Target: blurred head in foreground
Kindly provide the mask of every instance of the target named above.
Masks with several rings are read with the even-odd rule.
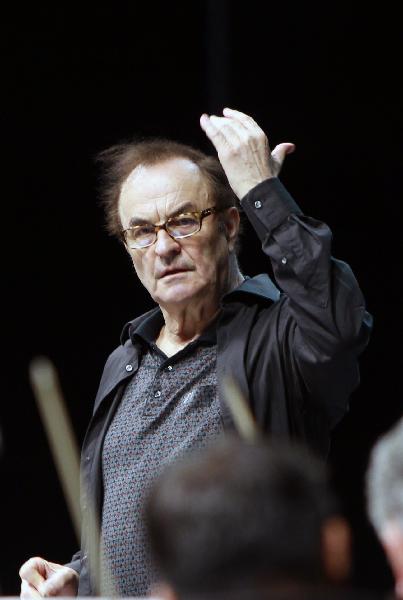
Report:
[[[159,566],[164,583],[157,594],[184,598],[217,594],[233,597],[245,591],[248,597],[259,596],[266,591],[321,584],[327,581],[341,581],[347,577],[350,563],[349,532],[344,520],[338,516],[335,500],[329,490],[325,466],[301,447],[262,442],[249,444],[236,439],[224,438],[220,443],[167,469],[154,486],[147,505],[147,519],[153,552]]]
[[[369,517],[384,548],[393,572],[395,580],[395,592],[397,597],[403,599],[403,418],[387,434],[381,437],[372,450],[367,475],[367,496]]]

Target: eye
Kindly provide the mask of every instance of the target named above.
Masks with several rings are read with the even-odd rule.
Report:
[[[129,228],[126,232],[126,240],[129,246],[133,248],[137,248],[146,246],[152,244],[155,238],[155,229],[153,225],[149,224],[143,224],[145,225],[136,226]]]
[[[154,226],[150,224],[144,224],[146,225],[137,226],[129,230],[130,231],[131,231],[133,236],[138,237],[147,236],[151,234],[152,235],[154,234],[155,230]]]
[[[176,221],[178,225],[184,226],[188,225],[192,225],[196,222],[198,221],[194,216],[190,215],[183,215],[185,216],[181,216],[177,217]]]
[[[199,226],[199,221],[197,217],[190,213],[188,214],[182,214],[172,218],[168,220],[167,226],[170,232],[175,235],[176,234],[181,235],[189,233],[195,231]]]

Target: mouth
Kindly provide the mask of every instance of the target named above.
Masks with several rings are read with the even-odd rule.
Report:
[[[179,269],[172,269],[166,270],[161,273],[158,278],[160,279],[175,275],[182,274],[188,272],[188,269],[181,269],[177,268]]]

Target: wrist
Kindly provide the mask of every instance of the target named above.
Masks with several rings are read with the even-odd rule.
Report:
[[[240,202],[241,206],[246,197],[253,193],[254,190],[266,182],[277,179],[276,175],[271,175],[249,186],[245,186],[245,192],[241,195],[243,196],[238,196],[240,200]]]

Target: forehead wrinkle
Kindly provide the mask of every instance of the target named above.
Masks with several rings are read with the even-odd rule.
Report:
[[[191,202],[197,210],[198,199],[209,197],[209,188],[208,183],[196,165],[188,161],[181,160],[179,165],[174,160],[149,166],[140,165],[133,170],[121,186],[120,198],[125,197],[125,211],[121,210],[121,214],[125,212],[127,217],[136,218],[149,222],[158,223],[163,222],[171,214],[175,214],[176,206],[180,203]],[[164,169],[171,162],[172,162],[172,169]],[[138,193],[143,185],[142,196]],[[153,216],[148,210],[152,206]],[[135,206],[137,215],[132,213]],[[185,190],[189,186],[189,191]]]

